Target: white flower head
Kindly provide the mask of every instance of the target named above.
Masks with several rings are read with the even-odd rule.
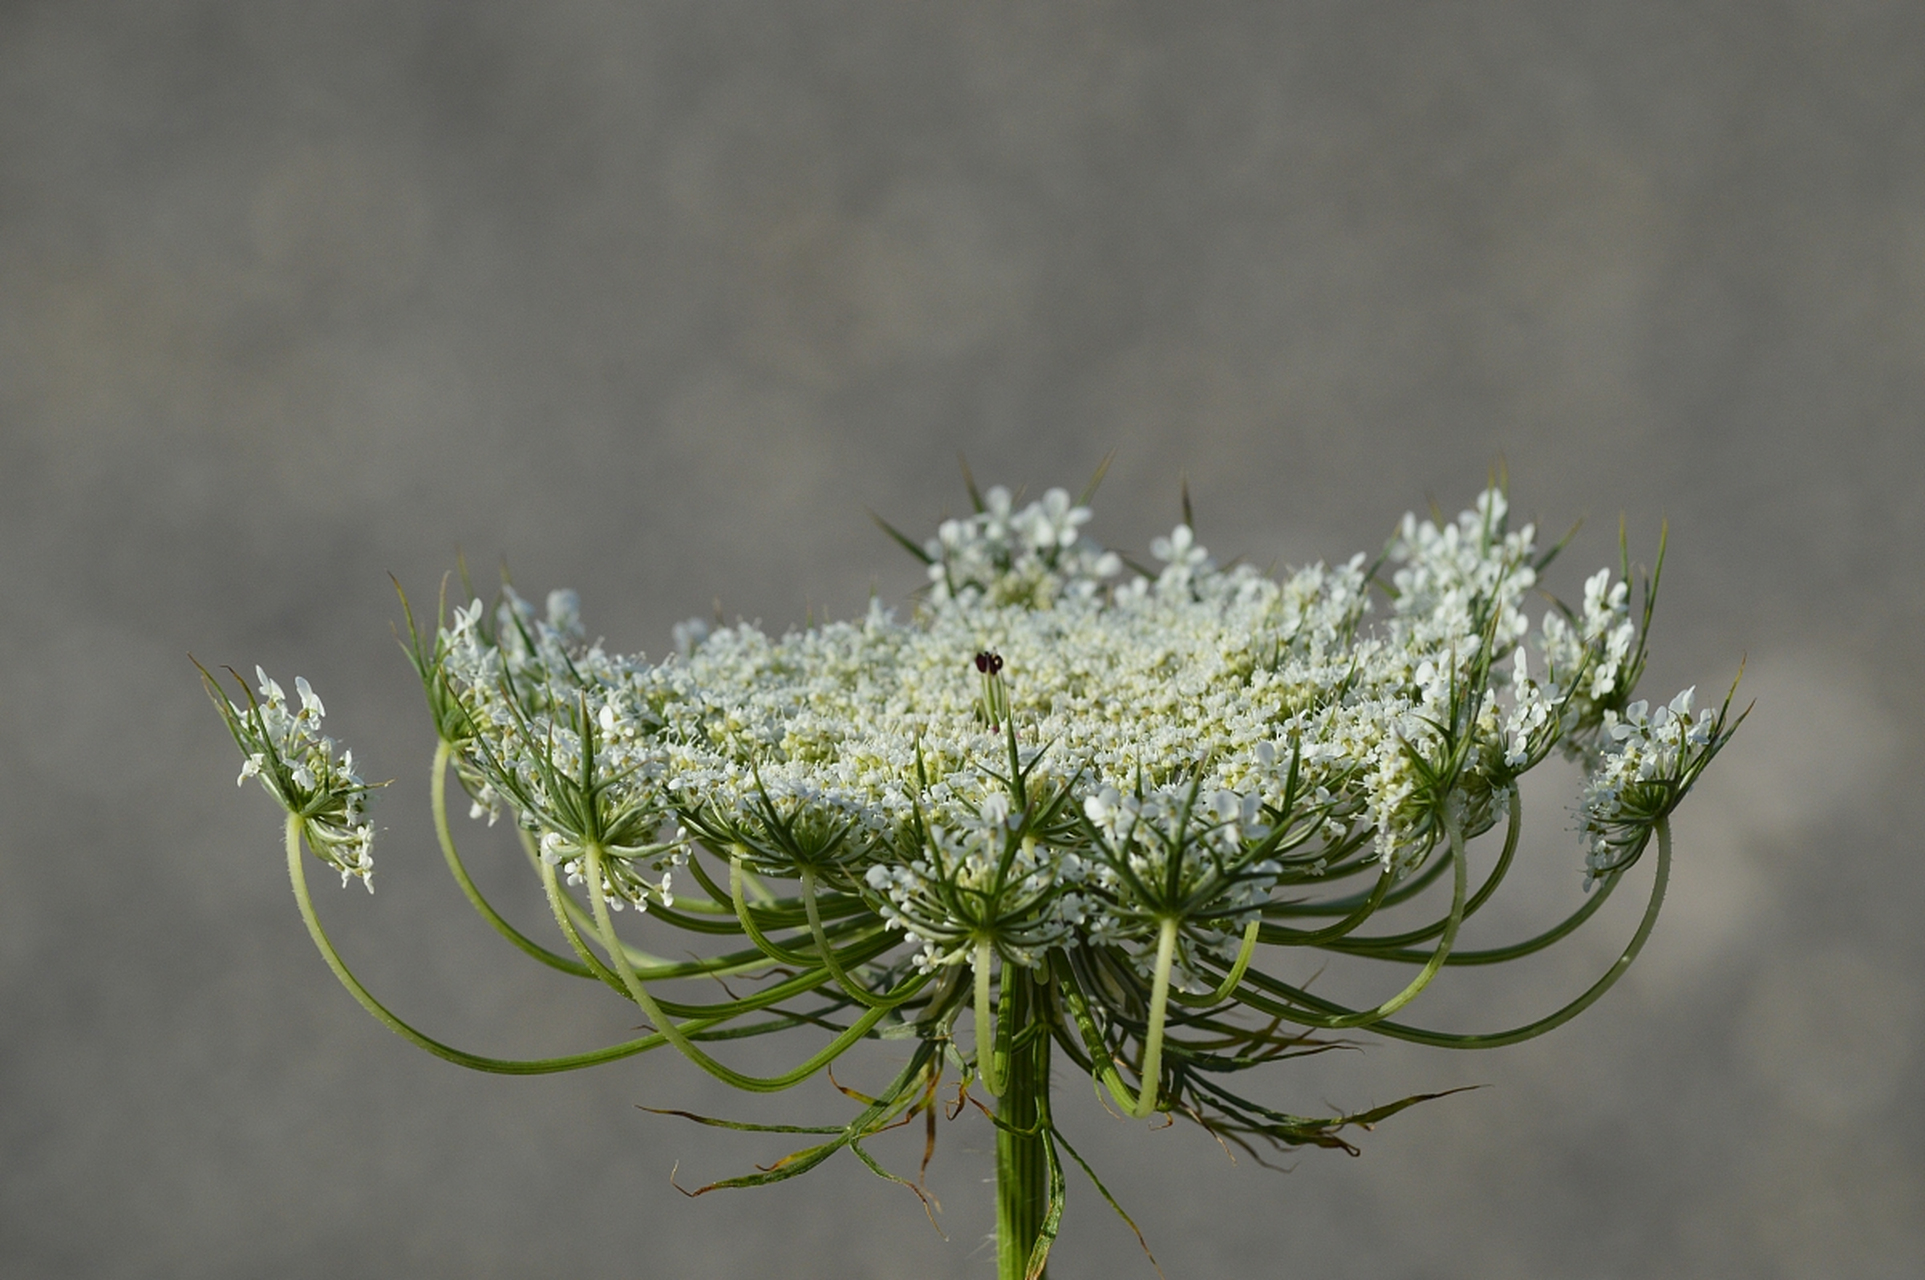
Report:
[[[289,714],[282,687],[256,667],[259,700],[249,695],[241,705],[229,699],[209,672],[202,672],[207,689],[244,756],[237,784],[255,777],[300,827],[314,853],[342,874],[343,884],[357,877],[372,891],[372,827],[363,819],[368,786],[355,771],[352,751],[335,752],[335,742],[318,731],[325,712],[321,701],[304,677],[294,680],[301,711]]]
[[[1667,818],[1734,729],[1728,705],[1701,710],[1689,688],[1661,706],[1633,696],[1646,653],[1626,582],[1606,570],[1587,578],[1577,607],[1539,604],[1536,574],[1549,559],[1495,487],[1454,518],[1406,516],[1380,558],[1313,564],[1273,578],[1246,564],[1217,565],[1186,520],[1149,547],[1162,568],[1115,581],[1126,560],[1091,539],[1089,509],[1058,487],[1025,505],[1003,485],[975,494],[972,510],[903,545],[926,562],[928,586],[902,618],[873,597],[861,617],[771,633],[746,623],[680,622],[665,661],[589,644],[574,592],[550,591],[539,609],[509,588],[459,607],[430,643],[408,630],[447,763],[480,816],[512,818],[580,965],[515,934],[455,869],[483,914],[544,960],[610,980],[682,1051],[733,1083],[744,1078],[696,1044],[805,1024],[837,1033],[827,1057],[864,1035],[918,1040],[918,1062],[868,1114],[912,1120],[938,1061],[956,1061],[999,1095],[995,1074],[1040,1032],[1057,1036],[1130,1113],[1227,1117],[1222,1133],[1331,1145],[1344,1120],[1301,1121],[1199,1083],[1218,1073],[1305,1051],[1298,1026],[1412,1028],[1384,1021],[1439,971],[1465,914],[1482,904],[1515,850],[1524,775],[1561,746],[1587,769],[1577,809],[1587,879],[1615,884],[1656,833],[1668,867]],[[326,708],[304,677],[293,681],[297,705],[261,669],[236,703],[208,681],[242,755],[239,783],[254,777],[289,813],[288,832],[348,879],[370,879],[372,834],[353,757],[319,732]],[[1259,946],[1323,948],[1416,967],[1404,994],[1348,1008],[1251,959]],[[644,930],[673,926],[734,939],[718,947],[637,950],[621,934],[645,911]],[[1467,896],[1467,843],[1506,822],[1508,844],[1485,887]],[[1381,905],[1433,903],[1442,892],[1449,914],[1415,930],[1360,928]],[[704,974],[726,982],[699,1005],[676,1005],[677,980]],[[1027,1006],[1033,1025],[1005,1037],[996,1020]]]

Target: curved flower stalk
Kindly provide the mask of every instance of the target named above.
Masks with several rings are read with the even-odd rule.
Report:
[[[300,680],[298,712],[266,676],[234,702],[206,677],[246,763],[287,812],[290,875],[315,942],[353,995],[395,1031],[460,1064],[491,1071],[561,1071],[669,1045],[731,1086],[773,1092],[807,1080],[864,1039],[911,1041],[909,1065],[840,1128],[735,1125],[825,1138],[761,1172],[702,1188],[757,1185],[798,1175],[845,1148],[886,1178],[867,1140],[922,1118],[933,1150],[938,1082],[951,1068],[983,1091],[998,1134],[1000,1273],[1040,1276],[1063,1209],[1067,1142],[1048,1109],[1052,1055],[1074,1063],[1125,1116],[1179,1115],[1248,1150],[1309,1144],[1355,1151],[1342,1132],[1414,1104],[1416,1097],[1357,1115],[1298,1117],[1231,1090],[1238,1072],[1345,1044],[1318,1033],[1362,1030],[1460,1049],[1512,1043],[1558,1026],[1604,994],[1650,935],[1669,875],[1669,817],[1743,717],[1682,694],[1656,710],[1636,699],[1658,574],[1646,576],[1634,619],[1630,559],[1587,580],[1583,602],[1527,614],[1547,552],[1493,487],[1453,522],[1407,517],[1375,565],[1360,556],[1275,577],[1214,562],[1187,521],[1151,547],[1162,568],[1140,572],[1087,537],[1088,502],[1054,489],[1032,504],[970,486],[974,511],[923,542],[889,531],[928,567],[929,589],[906,621],[872,601],[865,617],[772,636],[750,625],[677,627],[677,650],[659,661],[612,654],[586,639],[573,593],[554,592],[540,610],[506,586],[406,629],[435,730],[434,831],[461,892],[511,944],[557,971],[603,983],[643,1012],[649,1034],[602,1050],[528,1062],[485,1058],[442,1045],[396,1017],[352,976],[312,911],[299,842],[347,878],[371,872],[363,784],[319,731],[320,699]],[[1659,853],[1645,914],[1618,962],[1571,1003],[1519,1028],[1464,1035],[1405,1022],[1404,1011],[1445,968],[1519,960],[1557,943],[1594,915],[1656,837]],[[1523,814],[1517,779],[1560,750],[1583,763],[1584,896],[1564,921],[1503,947],[1459,948],[1461,927],[1496,894],[1517,856]],[[560,941],[530,938],[487,902],[464,867],[446,811],[450,771],[470,800],[470,818],[515,823]],[[1309,992],[1291,959],[1310,950],[1403,967],[1373,1002],[1349,1006]],[[777,1032],[809,1040],[790,1071],[757,1077],[727,1064],[726,1041]],[[721,980],[724,1000],[688,980]]]

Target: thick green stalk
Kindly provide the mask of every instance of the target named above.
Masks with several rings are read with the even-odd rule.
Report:
[[[1039,1280],[1028,1271],[1031,1257],[1044,1228],[1049,1195],[1047,1137],[1044,1130],[1048,1109],[1050,1038],[1042,1023],[1045,1001],[1035,985],[1037,976],[1015,964],[1002,968],[1003,987],[994,1053],[1002,1062],[996,1138],[997,1166],[997,1280]]]

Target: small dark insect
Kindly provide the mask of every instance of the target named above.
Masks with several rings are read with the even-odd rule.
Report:
[[[998,654],[991,652],[979,652],[974,659],[975,666],[980,673],[987,674],[999,673],[1003,666],[1003,660]]]

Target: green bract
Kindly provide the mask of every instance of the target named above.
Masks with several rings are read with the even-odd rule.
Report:
[[[430,1040],[389,1015],[339,962],[308,902],[298,838],[347,875],[369,872],[360,785],[311,731],[318,698],[291,717],[271,680],[239,706],[216,696],[249,764],[289,812],[289,867],[315,940],[356,997],[400,1033],[466,1066],[511,1071],[563,1070],[669,1043],[731,1085],[769,1091],[799,1083],[865,1037],[912,1042],[910,1065],[848,1125],[768,1172],[714,1184],[738,1187],[795,1176],[846,1145],[879,1173],[863,1139],[934,1108],[937,1080],[950,1065],[999,1100],[999,1246],[1005,1275],[1039,1274],[1062,1209],[1061,1135],[1047,1108],[1050,1055],[1060,1051],[1130,1115],[1180,1114],[1230,1142],[1348,1146],[1340,1132],[1417,1100],[1354,1116],[1301,1117],[1274,1110],[1228,1087],[1238,1071],[1331,1047],[1315,1031],[1354,1028],[1455,1048],[1511,1043],[1560,1025],[1608,988],[1647,937],[1667,882],[1669,814],[1736,727],[1729,700],[1707,713],[1685,692],[1654,713],[1631,695],[1644,664],[1655,574],[1633,619],[1627,563],[1589,579],[1581,606],[1552,605],[1534,625],[1524,608],[1548,559],[1493,487],[1450,524],[1407,518],[1378,563],[1318,564],[1278,578],[1214,563],[1186,523],[1152,545],[1160,570],[1136,573],[1082,533],[1089,509],[1058,489],[1018,511],[1004,489],[973,493],[975,512],[922,543],[894,534],[929,567],[930,588],[905,620],[873,601],[865,618],[771,636],[751,626],[676,628],[680,651],[660,661],[613,655],[584,638],[573,593],[554,592],[540,611],[509,589],[455,609],[428,635],[409,618],[410,648],[436,726],[435,820],[447,862],[476,908],[518,947],[558,969],[601,981],[645,1011],[652,1034],[594,1055],[520,1063],[474,1057]],[[1656,834],[1661,852],[1647,912],[1621,959],[1582,997],[1529,1025],[1485,1036],[1432,1032],[1393,1018],[1447,965],[1515,960],[1552,944],[1589,918]],[[1504,948],[1456,951],[1459,926],[1489,899],[1514,861],[1521,817],[1517,779],[1558,750],[1584,762],[1585,903],[1553,930]],[[520,830],[566,949],[554,952],[513,928],[480,896],[459,860],[442,803],[450,764],[481,818],[508,815]],[[1274,975],[1269,959],[1284,947],[1402,962],[1416,971],[1372,1006],[1346,1007]],[[819,1044],[792,1072],[747,1076],[714,1056],[718,1041],[791,1029]],[[705,959],[669,961],[617,935],[622,909],[721,943]],[[1415,899],[1446,880],[1449,906],[1430,922],[1393,933],[1364,932],[1376,911]],[[677,978],[730,977],[730,999],[692,1003],[670,994]],[[1493,869],[1471,885],[1466,842],[1502,827]]]

